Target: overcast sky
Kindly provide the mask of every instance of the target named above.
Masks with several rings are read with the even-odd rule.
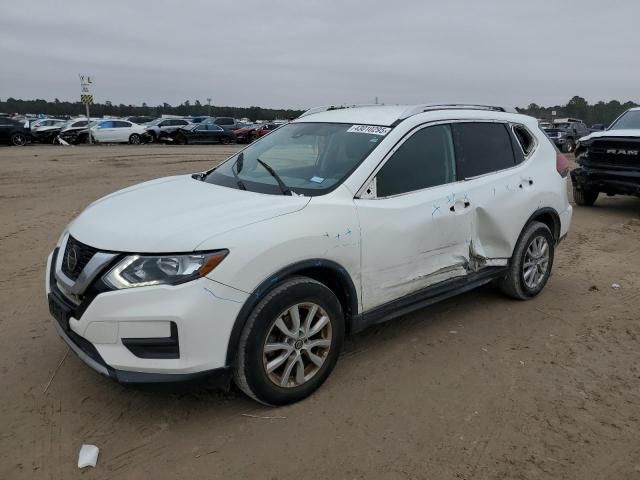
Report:
[[[636,0],[405,0],[382,1],[318,0],[107,0],[33,0],[3,2],[0,15],[0,97],[76,100],[79,95],[79,72],[95,76],[95,101],[156,105],[164,101],[174,104],[211,97],[216,105],[283,107],[301,107],[340,103],[373,103],[376,96],[384,103],[451,102],[458,101],[525,106],[532,102],[545,105],[564,103],[576,93],[591,101],[616,99],[640,102],[640,1]]]

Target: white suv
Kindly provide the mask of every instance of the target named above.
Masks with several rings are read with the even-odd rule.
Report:
[[[122,382],[175,381],[210,374],[225,382],[232,378],[245,393],[266,404],[280,405],[306,398],[326,380],[336,363],[346,333],[355,332],[495,280],[508,295],[523,300],[541,293],[551,273],[555,248],[568,231],[573,211],[567,200],[567,162],[539,128],[536,119],[491,107],[450,105],[412,106],[330,107],[309,112],[241,150],[219,166],[199,174],[161,178],[119,191],[93,203],[66,228],[48,261],[46,287],[50,309],[60,335],[79,356],[93,368]]]

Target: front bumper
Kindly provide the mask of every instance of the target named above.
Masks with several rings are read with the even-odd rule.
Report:
[[[55,274],[57,249],[49,257],[47,265],[46,291],[50,311],[55,320],[56,330],[73,351],[93,369],[118,381],[128,383],[181,381],[203,376],[214,376],[228,381],[229,370],[225,362],[231,329],[248,294],[205,278],[174,286],[157,286],[97,292],[85,295],[79,305],[72,302],[59,287]]]
[[[582,166],[571,171],[571,177],[574,187],[580,190],[595,190],[610,194],[640,195],[640,168],[636,170],[627,169],[597,168]]]

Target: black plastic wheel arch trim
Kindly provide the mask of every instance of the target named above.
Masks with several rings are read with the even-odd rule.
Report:
[[[231,331],[226,354],[226,366],[234,366],[241,334],[248,319],[253,309],[266,294],[282,281],[300,272],[314,268],[325,268],[330,270],[338,276],[342,282],[347,288],[347,301],[351,319],[357,317],[359,311],[357,291],[352,279],[346,269],[334,261],[323,259],[311,259],[304,261],[298,262],[285,267],[273,274],[261,283],[251,294],[245,302],[237,316]],[[350,318],[345,318],[348,331],[349,329]]]

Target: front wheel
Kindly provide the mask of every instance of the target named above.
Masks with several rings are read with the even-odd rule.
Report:
[[[594,190],[586,189],[579,189],[575,187],[573,189],[573,198],[577,205],[584,206],[593,206],[600,192]]]
[[[550,229],[543,223],[535,221],[526,226],[517,243],[510,261],[507,275],[498,282],[503,293],[516,299],[525,300],[536,296],[543,290],[549,278],[553,264],[554,257],[555,241]]]
[[[294,277],[277,286],[262,299],[254,309],[248,319],[241,336],[234,374],[235,383],[245,393],[256,400],[267,405],[284,405],[302,400],[321,386],[335,366],[344,339],[345,331],[343,311],[335,294],[323,284],[307,277]]]
[[[575,143],[573,139],[567,139],[564,145],[564,153],[572,153],[575,149]]]

